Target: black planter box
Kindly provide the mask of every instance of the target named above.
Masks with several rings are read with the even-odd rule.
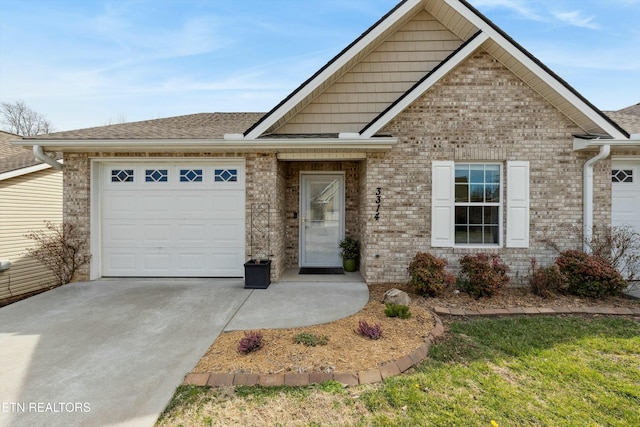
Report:
[[[245,289],[265,289],[271,284],[270,275],[271,260],[261,262],[257,265],[256,260],[249,260],[244,264],[245,272]]]

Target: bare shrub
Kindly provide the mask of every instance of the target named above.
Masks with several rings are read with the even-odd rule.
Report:
[[[79,233],[76,225],[71,222],[65,222],[61,225],[57,225],[49,221],[45,221],[46,230],[33,231],[25,235],[25,237],[36,242],[37,246],[27,249],[27,254],[41,262],[44,266],[52,272],[56,278],[56,285],[62,285],[70,282],[79,268],[89,262],[91,257],[86,251],[88,243],[87,239]]]
[[[537,267],[537,263],[534,256],[531,260],[531,273],[529,276],[529,285],[532,293],[541,297],[546,298],[550,297],[556,292],[565,292],[567,287],[567,278],[560,270],[558,266],[554,264],[544,267]]]
[[[628,280],[633,280],[638,277],[640,266],[640,234],[634,230],[632,226],[619,226],[599,225],[594,227],[593,236],[586,241],[593,255],[605,259]]]
[[[627,281],[632,281],[640,276],[640,233],[636,232],[631,226],[613,226],[606,224],[594,225],[591,236],[585,236],[581,239],[582,245],[586,245],[591,254],[608,261],[610,265],[618,271]],[[568,225],[567,232],[579,236],[583,235],[583,230],[581,226],[575,225]],[[550,247],[560,253],[569,248],[561,248],[551,237],[544,240]],[[582,252],[583,247],[572,248]]]

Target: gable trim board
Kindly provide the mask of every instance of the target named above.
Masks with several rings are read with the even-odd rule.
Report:
[[[0,181],[13,178],[35,172],[46,169],[51,167],[50,165],[43,163],[36,165],[7,172],[0,174]]]

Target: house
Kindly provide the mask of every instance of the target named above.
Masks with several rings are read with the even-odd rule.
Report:
[[[9,143],[21,137],[0,130],[0,301],[49,288],[55,280],[51,272],[38,261],[26,255],[26,249],[34,245],[33,241],[26,238],[24,234],[45,228],[44,220],[56,223],[62,222],[62,172],[37,160],[32,152]]]
[[[272,280],[277,280],[287,268],[340,266],[337,243],[346,234],[361,239],[360,272],[368,283],[393,283],[407,280],[407,266],[417,251],[427,251],[445,258],[455,267],[460,255],[481,252],[499,254],[518,278],[526,275],[532,256],[541,264],[551,263],[556,254],[548,242],[567,248],[581,245],[582,235],[567,230],[578,223],[588,231],[594,223],[609,222],[620,213],[612,212],[612,162],[633,173],[622,181],[638,179],[640,139],[608,117],[469,4],[461,0],[404,0],[267,113],[223,113],[199,114],[41,135],[18,142],[39,152],[64,151],[64,218],[76,222],[91,244],[92,263],[80,275],[86,279],[114,276],[243,276],[243,264],[248,258],[270,255]],[[258,242],[252,213],[267,206],[268,239]],[[640,194],[636,188],[631,195],[637,200]]]

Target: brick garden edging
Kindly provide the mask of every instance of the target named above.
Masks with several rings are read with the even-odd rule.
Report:
[[[209,373],[188,373],[182,385],[212,386],[216,387],[244,385],[251,386],[259,385],[264,386],[307,386],[311,384],[319,384],[327,381],[334,380],[346,386],[355,386],[380,382],[386,378],[398,375],[421,362],[427,357],[431,344],[444,333],[444,327],[439,317],[434,314],[434,326],[422,345],[409,354],[376,368],[357,372],[337,373],[314,372],[308,373],[266,374],[242,373],[233,374]]]
[[[431,344],[444,333],[444,326],[438,315],[455,316],[480,317],[524,315],[594,314],[601,315],[631,315],[640,316],[640,307],[635,308],[613,307],[518,307],[476,310],[434,307],[434,326],[423,344],[417,349],[409,354],[374,369],[356,372],[335,373],[312,372],[308,373],[266,374],[242,373],[233,374],[211,373],[188,373],[182,385],[212,386],[216,387],[245,385],[250,386],[305,386],[322,383],[331,380],[337,381],[345,386],[355,386],[380,382],[387,378],[401,374],[421,362],[427,357]]]
[[[633,308],[617,307],[574,307],[563,306],[559,307],[518,307],[474,310],[438,307],[433,308],[434,313],[439,315],[462,316],[472,317],[481,316],[527,315],[547,315],[570,314],[586,314],[609,315],[640,315],[640,307]]]

